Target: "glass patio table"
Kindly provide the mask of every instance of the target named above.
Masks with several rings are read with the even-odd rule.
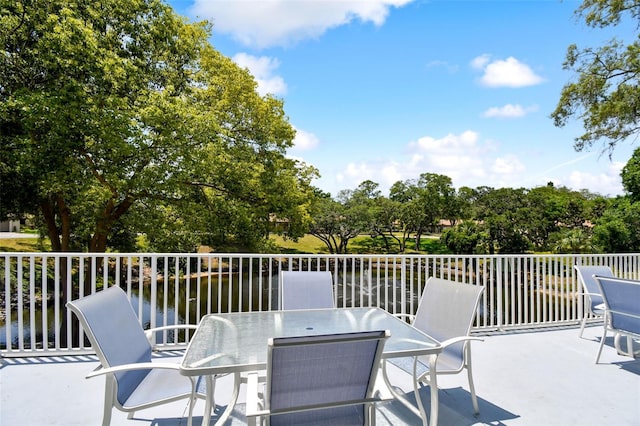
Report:
[[[443,350],[439,342],[384,310],[379,308],[340,308],[330,309],[297,310],[210,314],[203,317],[186,351],[181,364],[181,374],[189,376],[206,376],[207,394],[203,424],[209,426],[214,390],[212,375],[231,373],[235,375],[234,391],[225,412],[218,419],[217,424],[223,424],[233,409],[238,396],[242,372],[267,370],[267,342],[269,338],[345,333],[378,330],[390,330],[390,337],[384,345],[383,358],[429,356],[430,367],[434,367],[438,354]],[[435,426],[437,422],[438,398],[435,368],[431,368],[431,408],[430,425]],[[418,389],[414,388],[416,394],[417,408],[389,386],[391,393],[424,421],[427,425],[427,417],[420,399]],[[388,379],[384,373],[384,380],[389,385]]]

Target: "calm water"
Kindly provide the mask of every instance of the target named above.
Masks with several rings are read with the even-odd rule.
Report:
[[[242,310],[263,310],[276,309],[278,300],[277,287],[277,276],[271,276],[271,287],[259,288],[259,281],[254,276],[252,288],[249,288],[249,276],[244,274],[240,287],[238,274],[231,274],[221,280],[204,278],[179,281],[165,284],[159,280],[157,287],[157,304],[155,308],[155,326],[163,325],[166,317],[166,324],[183,323],[196,324],[201,316],[209,313],[209,304],[212,312],[225,312],[236,310],[242,304]],[[361,289],[359,283],[354,287],[349,281],[344,286],[342,276],[338,276],[339,285],[336,290],[338,307],[369,305],[369,299],[372,305],[380,306],[394,312],[399,312],[402,306],[385,306],[385,300],[394,300],[394,286],[388,286],[387,290],[366,284]],[[149,328],[152,315],[151,286],[144,286],[142,300],[136,294],[131,297],[132,306],[141,318],[144,328]],[[0,321],[0,349],[7,349],[7,326],[10,327],[12,347],[17,348],[19,328],[16,311],[11,313],[11,321],[8,325],[5,320]],[[50,300],[47,311],[48,344],[53,347],[55,308]],[[30,316],[26,310],[23,315],[23,335],[25,348],[31,348]],[[36,334],[36,347],[42,348],[42,310],[37,310],[34,315]],[[402,300],[400,281],[395,283],[395,299]],[[404,296],[408,306],[415,295],[409,288]],[[197,297],[200,293],[200,306],[197,306]],[[268,279],[263,279],[264,284],[268,284]],[[138,293],[137,286],[132,293]],[[211,294],[210,301],[205,295]]]

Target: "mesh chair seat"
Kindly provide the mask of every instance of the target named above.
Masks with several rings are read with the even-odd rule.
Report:
[[[176,377],[176,370],[154,369],[150,371],[132,392],[126,401],[122,402],[122,406],[126,408],[139,406],[148,404],[154,401],[169,399],[179,395],[190,395],[192,390],[190,380],[178,380],[181,378]],[[198,377],[196,387],[196,393],[206,394],[205,381]]]
[[[587,320],[590,316],[603,317],[605,312],[604,301],[597,283],[593,277],[595,275],[610,277],[614,276],[612,269],[608,266],[580,265],[574,265],[578,279],[581,284],[582,291],[578,294],[584,296],[585,304],[585,312],[584,312],[578,337],[582,337]]]
[[[450,353],[447,351],[443,351],[438,357],[436,367],[438,374],[447,374],[458,373],[463,367],[463,361],[458,353]],[[400,358],[391,358],[386,361],[396,366],[406,372],[412,372],[414,360],[409,357],[404,357]],[[429,370],[428,360],[419,357],[417,363],[416,372],[417,376],[423,376],[428,374]]]

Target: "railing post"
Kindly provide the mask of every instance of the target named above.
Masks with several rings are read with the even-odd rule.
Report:
[[[150,305],[150,328],[153,328],[157,326],[156,318],[157,300],[157,255],[151,255],[151,277],[150,284],[151,288]],[[140,297],[144,297],[143,292],[140,295]]]
[[[401,314],[403,315],[407,314],[406,309],[406,275],[407,277],[406,271],[407,265],[406,258],[404,255],[401,259],[401,278],[400,276],[401,284]]]
[[[493,257],[496,261],[496,266],[495,270],[496,296],[497,301],[496,304],[498,309],[497,314],[497,327],[500,331],[504,329],[504,317],[503,313],[504,309],[504,305],[502,283],[502,264],[503,258]]]

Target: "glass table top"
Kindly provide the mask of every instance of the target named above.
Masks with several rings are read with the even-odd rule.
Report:
[[[300,310],[213,314],[203,317],[196,332],[192,338],[181,365],[182,374],[189,375],[214,374],[245,371],[254,371],[266,368],[268,338],[342,333],[377,330],[389,330],[391,335],[385,344],[383,358],[434,354],[441,352],[441,346],[437,341],[383,310],[378,308],[341,308],[334,309]]]

